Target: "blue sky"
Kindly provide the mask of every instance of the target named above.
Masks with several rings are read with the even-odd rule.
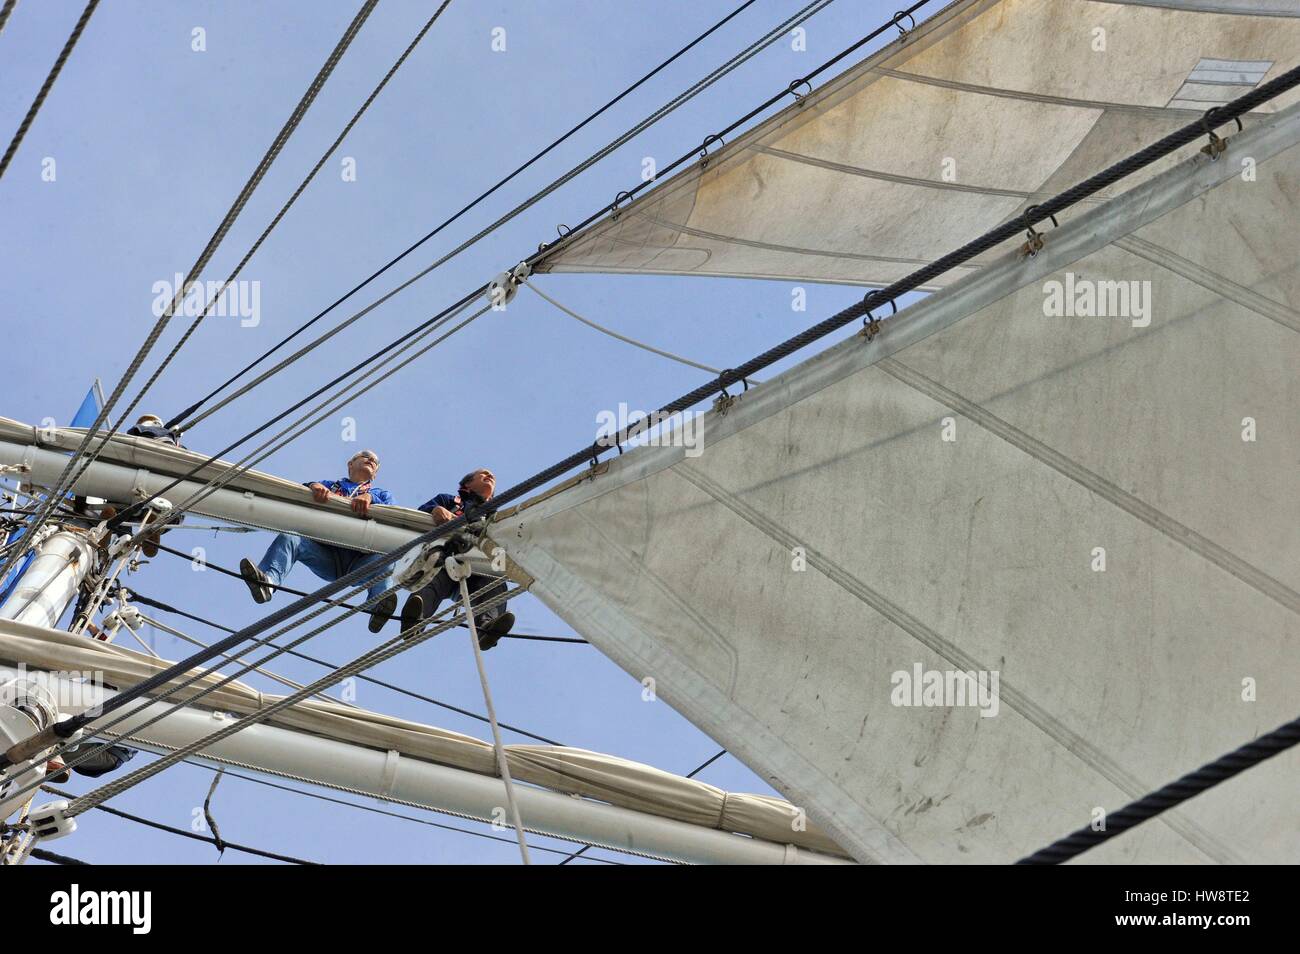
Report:
[[[68,421],[95,376],[111,391],[154,322],[152,288],[192,263],[359,6],[354,2],[160,3],[104,0],[0,185],[0,318],[9,344],[0,414],[27,422]],[[139,406],[169,418],[731,10],[737,2],[455,1],[242,273],[261,284],[261,322],[246,328],[234,317],[209,317]],[[593,440],[600,410],[656,407],[701,383],[704,374],[599,336],[525,291],[506,312],[489,314],[262,464],[259,469],[302,481],[338,471],[361,445],[380,452],[379,482],[407,506],[417,505],[475,466],[493,467],[504,489]],[[807,23],[807,51],[795,51],[787,38],[476,246],[395,297],[348,331],[186,435],[188,447],[214,452],[553,238],[556,223],[579,221],[639,180],[644,156],[664,165],[888,18],[895,7],[870,0],[840,0]],[[640,684],[591,647],[507,640],[486,657],[499,718],[554,739],[685,773],[721,747],[661,701],[643,702]],[[564,274],[539,277],[538,285],[584,316],[718,368],[734,365],[862,296],[862,289],[807,285],[807,312],[792,312],[789,282]],[[517,848],[227,778],[213,800],[224,838],[328,863],[518,863]],[[804,5],[794,0],[762,0],[325,320],[338,321],[421,268],[634,124]],[[206,280],[224,278],[423,23],[435,4],[385,0],[369,19],[205,271]],[[80,2],[27,0],[0,33],[0,130],[15,130],[83,6]],[[237,628],[260,617],[243,584],[163,554],[126,582],[140,592]],[[212,863],[212,848],[94,812],[55,850],[100,863]],[[434,640],[375,669],[373,675],[478,712],[483,703],[469,648],[462,633]],[[212,773],[182,765],[112,800],[114,806],[184,828],[204,800]],[[362,706],[488,738],[486,725],[362,682],[355,701]],[[270,535],[176,531],[169,544],[205,547],[209,561],[226,567],[262,552]],[[374,644],[359,621],[314,639],[305,650],[341,663]],[[700,780],[734,791],[771,792],[752,772],[728,755],[701,773]],[[514,602],[520,632],[571,635],[571,629],[530,596]],[[126,393],[133,397],[189,321],[176,318]],[[371,806],[490,833],[486,826],[343,795]],[[276,670],[301,682],[319,677],[321,669],[287,659]],[[171,635],[152,634],[160,654],[179,659],[187,650]],[[163,613],[161,620],[210,642],[216,632]],[[300,567],[287,583],[313,590],[317,579]],[[343,442],[343,417],[355,418],[358,443]],[[356,181],[343,181],[341,158],[355,159]],[[206,52],[190,49],[195,27],[206,31]],[[505,28],[506,51],[490,48],[495,27]],[[45,158],[55,159],[56,181],[41,179]],[[625,856],[594,850],[586,856],[637,863]],[[249,856],[227,852],[223,863],[255,863]]]

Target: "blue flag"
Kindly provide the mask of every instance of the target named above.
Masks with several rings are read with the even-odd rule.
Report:
[[[93,425],[99,414],[103,404],[103,397],[98,378],[87,393],[71,422],[72,427],[89,427]]]

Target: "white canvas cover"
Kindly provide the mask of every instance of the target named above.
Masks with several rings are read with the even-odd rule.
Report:
[[[674,446],[636,448],[613,458],[604,474],[507,516],[494,535],[536,581],[530,590],[615,661],[750,765],[862,862],[1010,862],[1293,718],[1300,695],[1300,498],[1295,491],[1300,447],[1300,277],[1295,238],[1300,205],[1300,107],[1290,107],[1234,136],[1216,163],[1189,145],[1157,176],[1103,205],[1069,210],[1035,258],[1002,249],[978,272],[900,313],[873,342],[855,335],[703,418],[701,457]],[[1300,856],[1300,752],[1290,751],[1084,856],[1088,862],[1289,862]],[[897,694],[917,671],[998,673],[997,706],[974,706]],[[1053,314],[1058,292],[1069,288],[1074,314]],[[1089,284],[1110,313],[1085,312]]]
[[[654,188],[613,216],[558,246],[537,270],[716,275],[877,285],[890,283],[1057,192],[1300,63],[1300,6],[1292,2],[1164,0],[1152,4],[1091,0],[961,0],[739,138]],[[935,288],[960,278],[989,259],[985,256],[938,279]],[[1294,90],[1261,109],[1268,113],[1297,100]],[[1139,174],[1139,180],[1169,166],[1162,162]],[[1118,194],[1132,182],[1097,197]]]

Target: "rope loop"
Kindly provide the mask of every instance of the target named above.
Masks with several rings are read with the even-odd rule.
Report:
[[[561,223],[556,226],[557,233],[560,239],[567,237],[572,230],[565,224]],[[543,242],[538,245],[538,251],[542,252],[551,247],[555,242]]]
[[[863,326],[860,334],[870,341],[879,333],[881,322],[872,315],[872,309],[883,302],[878,303],[874,300],[879,294],[879,290],[873,290],[864,296],[862,303],[866,311],[863,321]],[[897,314],[897,307],[895,301],[891,298],[886,301],[891,307],[891,317]]]
[[[700,148],[700,163],[701,167],[707,166],[711,157],[707,148],[715,142],[725,145],[725,140],[720,134],[711,134],[704,139]]]
[[[613,202],[611,208],[612,212],[611,216],[611,220],[617,220],[621,213],[620,205],[624,199],[631,199],[632,195],[630,191],[626,190],[618,193]]]
[[[1200,151],[1209,156],[1211,161],[1217,161],[1218,156],[1226,149],[1227,138],[1219,137],[1214,131],[1211,124],[1212,116],[1221,109],[1217,105],[1205,111],[1201,120],[1201,127],[1208,137],[1209,141]],[[1233,117],[1239,132],[1244,129],[1240,117]]]
[[[905,11],[897,11],[890,22],[899,30],[899,39],[905,39],[915,28],[916,24],[913,15]],[[906,29],[902,27],[901,22],[904,17],[911,22],[911,26]]]
[[[1026,242],[1022,247],[1021,251],[1030,257],[1034,257],[1042,249],[1044,242],[1042,235],[1035,230],[1030,220],[1031,215],[1040,207],[1036,205],[1029,205],[1022,215],[1022,223],[1026,229]],[[1048,215],[1054,227],[1060,227],[1054,215]]]
[[[812,93],[812,87],[809,81],[805,78],[796,78],[789,83],[787,90],[795,99],[795,104],[801,107],[804,105],[805,98]],[[807,93],[801,93],[798,91],[801,86],[807,87]]]

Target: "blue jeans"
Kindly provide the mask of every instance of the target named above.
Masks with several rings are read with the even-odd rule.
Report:
[[[377,563],[383,555],[371,554],[317,542],[300,536],[281,533],[276,536],[258,565],[260,570],[267,575],[271,583],[278,585],[298,561],[304,564],[320,579],[331,582],[359,567]],[[382,578],[372,581],[366,595],[372,599],[385,591],[390,583],[386,571]]]

